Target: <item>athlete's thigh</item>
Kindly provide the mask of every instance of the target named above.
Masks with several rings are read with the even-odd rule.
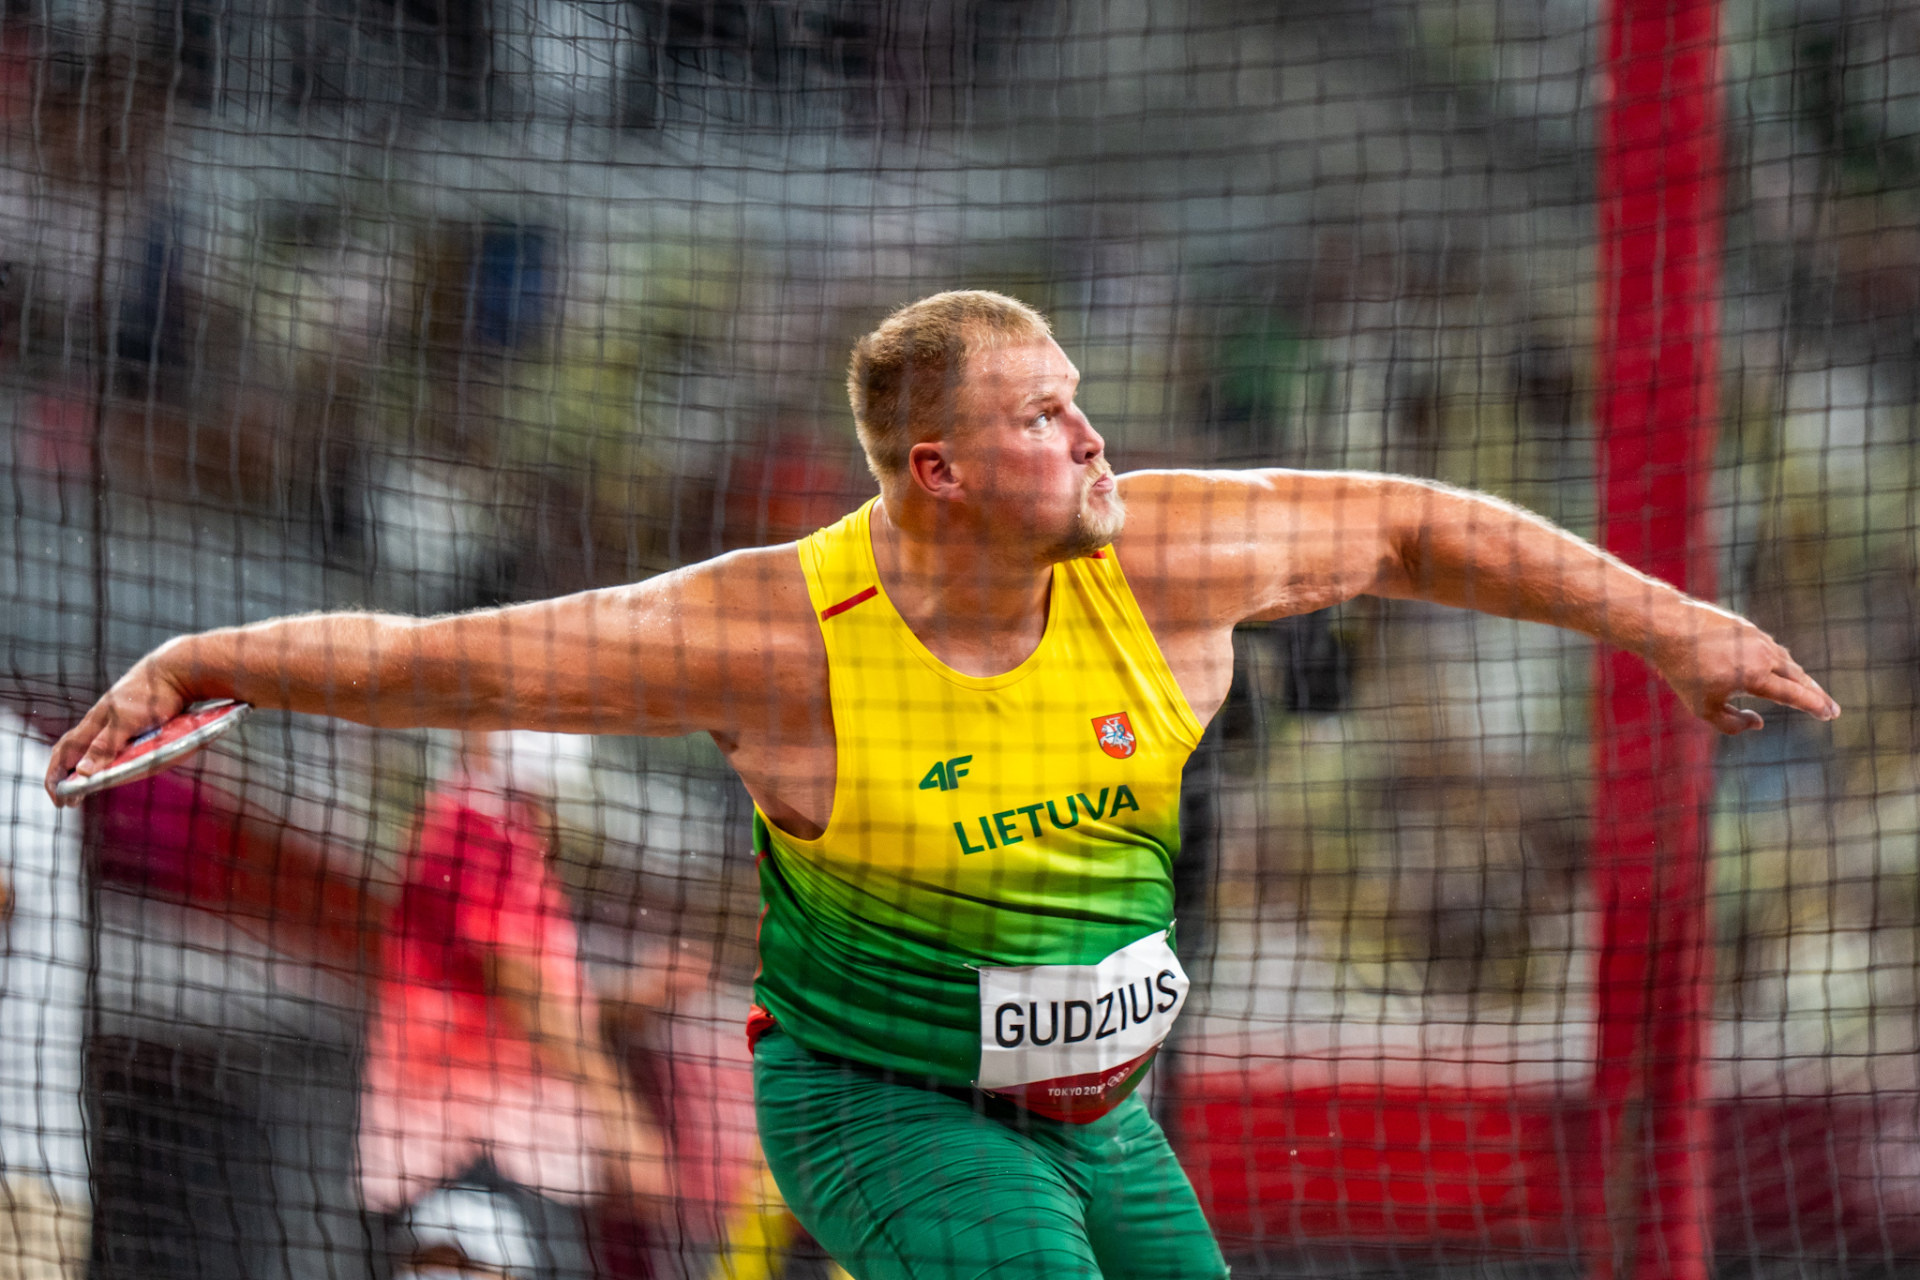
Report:
[[[1221,1280],[1229,1271],[1189,1181],[1164,1134],[1137,1094],[1098,1125],[1103,1131],[1098,1142],[1087,1147],[1081,1161],[1085,1182],[1087,1231],[1094,1254],[1106,1280]]]
[[[790,1209],[834,1258],[859,1280],[1040,1280],[1100,1280],[1086,1232],[1081,1200],[1055,1167],[1027,1138],[951,1094],[890,1082],[810,1057],[782,1034],[770,1033],[755,1053],[756,1107],[763,1150]]]

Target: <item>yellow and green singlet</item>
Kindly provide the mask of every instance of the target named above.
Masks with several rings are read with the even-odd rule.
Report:
[[[1091,964],[1173,922],[1171,865],[1179,849],[1180,772],[1203,732],[1139,610],[1113,549],[1055,565],[1045,634],[1030,656],[1000,676],[967,676],[942,663],[905,624],[880,582],[871,548],[872,503],[799,543],[800,558],[828,656],[837,763],[833,808],[825,830],[816,840],[796,839],[756,811],[755,836],[764,906],[751,1033],[770,1019],[806,1049],[950,1086],[973,1083],[980,1060],[979,966]]]

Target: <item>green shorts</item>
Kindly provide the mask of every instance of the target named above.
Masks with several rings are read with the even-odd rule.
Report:
[[[812,1055],[776,1028],[760,1038],[754,1064],[757,1118],[766,1159],[791,1210],[822,1246],[858,1280],[974,1280],[978,1277],[1173,1280],[1219,1280],[1228,1270],[1189,1183],[1163,1133],[1137,1095],[1092,1124],[1076,1125],[1049,1120],[972,1091],[925,1087],[852,1064]]]

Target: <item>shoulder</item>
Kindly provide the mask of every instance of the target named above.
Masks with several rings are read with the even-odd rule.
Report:
[[[638,582],[597,593],[601,608],[626,616],[633,625],[670,627],[681,634],[682,641],[724,640],[723,631],[736,638],[785,632],[811,620],[811,606],[795,542],[735,551]]]
[[[678,588],[689,603],[700,603],[737,617],[745,609],[773,621],[807,620],[812,612],[799,554],[799,543],[789,543],[739,550],[695,564],[666,576],[679,579]]]
[[[1253,500],[1243,477],[1250,473],[1168,470],[1132,472],[1118,477],[1118,489],[1126,507],[1126,522],[1112,549],[1142,611],[1163,644],[1193,625],[1210,623],[1215,612],[1206,579],[1237,576],[1236,531]]]
[[[1124,530],[1116,540],[1116,552],[1132,578],[1150,578],[1171,574],[1187,580],[1206,566],[1240,559],[1278,515],[1274,508],[1276,471],[1229,471],[1169,470],[1133,472],[1119,477],[1118,484],[1127,512]]]
[[[704,674],[723,681],[742,680],[751,669],[756,680],[765,680],[779,672],[778,664],[825,651],[795,542],[733,552],[677,570],[634,587],[638,607],[653,615],[655,634],[663,627],[673,635],[685,663],[712,662],[715,668]]]
[[[1354,563],[1366,567],[1375,557],[1364,527],[1394,504],[1393,477],[1356,473],[1270,469],[1141,471],[1118,478],[1128,517],[1114,548],[1143,607],[1155,621],[1231,625],[1255,616],[1274,616],[1323,606],[1329,597],[1353,594],[1345,584]]]
[[[654,593],[642,606],[659,620],[652,633],[672,636],[676,660],[689,687],[706,691],[715,701],[714,714],[706,718],[714,725],[729,730],[749,729],[771,714],[776,720],[792,714],[792,708],[818,705],[826,670],[826,650],[795,542],[732,552],[638,585],[635,591]],[[749,690],[765,696],[742,698]]]
[[[1275,535],[1302,534],[1323,526],[1352,527],[1358,517],[1397,501],[1406,485],[1432,486],[1394,476],[1362,472],[1265,468],[1242,470],[1175,470],[1134,472],[1118,477],[1119,488],[1127,508],[1127,524],[1119,542],[1124,554],[1128,548],[1155,550],[1165,548],[1216,554],[1270,549]]]
[[[1383,495],[1393,487],[1420,482],[1385,474],[1351,471],[1318,471],[1281,468],[1255,468],[1239,470],[1144,470],[1120,475],[1117,483],[1129,510],[1128,529],[1133,531],[1136,515],[1151,529],[1164,522],[1205,535],[1204,518],[1230,513],[1267,518],[1304,511],[1320,505]],[[1222,531],[1230,536],[1237,525]]]

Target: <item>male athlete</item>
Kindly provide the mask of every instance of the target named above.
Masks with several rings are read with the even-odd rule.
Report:
[[[1214,1277],[1226,1268],[1168,1144],[1132,1090],[1184,1001],[1188,984],[1169,943],[1180,768],[1228,691],[1234,625],[1320,609],[1363,593],[1429,600],[1568,627],[1645,656],[1698,716],[1730,735],[1762,724],[1730,700],[1752,694],[1831,720],[1840,710],[1779,645],[1744,620],[1647,578],[1581,540],[1500,501],[1406,478],[1283,471],[1112,473],[1101,438],[1074,402],[1078,373],[1034,310],[992,293],[957,291],[906,306],[856,345],[848,378],[855,420],[881,495],[801,543],[735,553],[638,584],[433,620],[345,613],[284,619],[176,639],[135,665],[57,746],[48,780],[99,770],[133,734],[201,698],[225,697],[377,725],[712,736],[752,793],[765,908],[753,1015],[757,1114],[768,1163],[801,1222],[860,1280],[963,1277]]]

